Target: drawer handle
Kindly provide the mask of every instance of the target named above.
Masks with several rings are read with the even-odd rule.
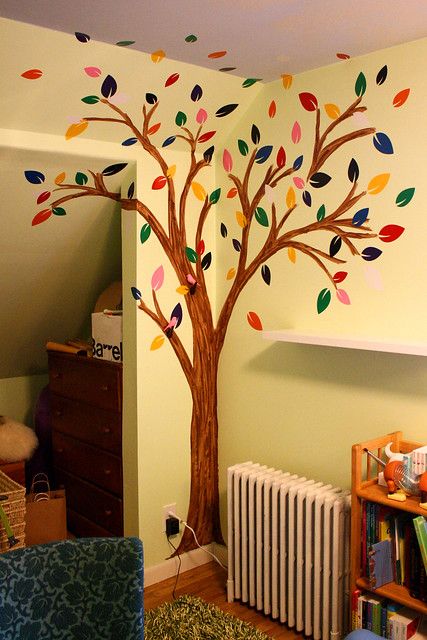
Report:
[[[104,384],[105,385],[101,385],[101,389],[102,391],[107,392],[109,389],[108,385]]]
[[[104,474],[106,475],[110,475],[111,473],[111,469],[104,469]]]
[[[55,379],[59,379],[61,377],[61,373],[56,371],[53,371],[52,373],[52,377]]]
[[[112,510],[108,509],[107,508],[104,512],[105,515],[107,516],[111,516],[112,514]]]
[[[56,411],[55,409],[55,415],[58,417],[62,416],[63,413],[62,410],[57,409]]]
[[[61,454],[64,453],[64,449],[62,448],[57,448],[56,450],[56,454],[57,453]]]
[[[106,434],[110,434],[111,432],[111,428],[107,427],[106,426],[103,430],[103,433]]]

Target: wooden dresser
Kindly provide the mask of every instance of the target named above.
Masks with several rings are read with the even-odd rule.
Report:
[[[53,460],[56,485],[66,489],[68,530],[77,536],[123,536],[123,502],[121,417],[122,413],[122,365],[103,360],[48,351],[51,399]]]

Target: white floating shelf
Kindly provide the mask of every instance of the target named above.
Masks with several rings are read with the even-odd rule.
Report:
[[[281,341],[324,346],[376,351],[415,355],[427,356],[427,343],[419,342],[407,342],[389,339],[384,340],[335,335],[324,335],[304,333],[294,330],[287,329],[285,330],[262,331],[262,335],[265,340],[276,341]]]

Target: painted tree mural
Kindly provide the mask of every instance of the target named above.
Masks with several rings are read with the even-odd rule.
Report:
[[[61,173],[56,178],[54,187],[39,194],[37,203],[51,202],[34,216],[32,225],[67,214],[64,205],[80,198],[103,197],[119,203],[122,209],[134,211],[144,219],[140,237],[142,244],[156,237],[176,276],[178,301],[171,311],[164,309],[159,292],[164,282],[164,269],[161,265],[151,274],[151,301],[135,286],[131,291],[139,307],[159,327],[159,334],[150,345],[153,350],[168,342],[176,355],[189,386],[192,400],[191,437],[191,486],[187,521],[197,534],[200,543],[223,542],[219,515],[218,460],[217,377],[220,357],[233,311],[242,291],[257,272],[268,286],[272,277],[267,261],[279,252],[285,252],[292,262],[299,253],[311,259],[324,274],[325,286],[317,296],[317,313],[323,313],[331,303],[334,293],[339,303],[350,304],[349,294],[341,286],[347,275],[343,266],[349,255],[373,262],[382,252],[373,239],[387,243],[398,238],[404,230],[400,225],[389,224],[376,231],[370,226],[369,209],[361,203],[366,195],[379,193],[388,183],[389,173],[374,175],[365,188],[359,185],[359,165],[350,150],[353,141],[370,137],[373,151],[388,155],[394,153],[389,135],[369,126],[361,126],[359,116],[367,110],[363,102],[367,82],[362,72],[355,81],[355,98],[343,111],[335,104],[319,106],[317,98],[308,91],[298,95],[300,109],[312,113],[312,148],[309,157],[298,156],[289,161],[283,145],[261,144],[261,129],[253,123],[246,140],[238,139],[234,150],[222,149],[218,152],[211,143],[216,133],[215,126],[207,126],[208,114],[203,108],[196,108],[193,125],[189,124],[185,111],[178,111],[169,135],[160,146],[152,143],[152,136],[161,128],[156,119],[160,101],[155,93],[147,93],[140,126],[114,101],[118,83],[110,74],[103,79],[99,94],[82,98],[86,105],[101,105],[112,112],[106,115],[89,115],[67,128],[66,139],[82,134],[92,124],[115,123],[129,132],[122,145],[139,144],[157,165],[159,174],[151,186],[152,190],[164,190],[168,224],[163,223],[147,203],[135,197],[135,185],[131,183],[124,196],[108,188],[108,178],[125,169],[126,163],[111,164],[101,172],[77,173],[72,183]],[[226,274],[230,285],[218,317],[214,317],[205,277],[213,259],[204,239],[206,224],[221,196],[221,187],[206,193],[199,176],[213,167],[216,156],[230,182],[226,197],[238,201],[235,227],[239,231],[231,238],[226,224],[221,222],[218,230],[224,241],[231,242],[236,254],[236,266]],[[328,169],[329,160],[339,151],[346,160],[347,174],[345,195],[331,211],[324,205],[313,207],[312,194],[334,183]],[[178,139],[187,146],[188,164],[183,188],[178,191],[174,178],[176,168],[167,162],[168,149]],[[192,329],[192,350],[186,349],[178,330],[183,320],[190,321]],[[190,193],[200,202],[194,233],[188,219]],[[396,206],[403,207],[411,200],[415,188],[407,187],[397,195]],[[213,121],[225,118],[237,108],[238,104],[226,104],[217,109]],[[195,547],[192,535],[186,529],[177,551],[182,552]],[[262,330],[262,320],[255,311],[248,311],[247,320],[253,329]],[[32,170],[26,172],[27,181],[37,184],[45,181],[44,173]],[[406,88],[395,95],[394,108],[403,105],[410,93]],[[189,97],[190,104],[199,102],[203,94],[202,87],[195,85]],[[301,217],[292,214],[301,207],[312,216],[309,222],[301,225]],[[298,142],[302,127],[295,121],[291,133],[292,142]],[[383,84],[388,74],[384,66],[377,75],[377,85]],[[239,157],[241,170],[233,173],[233,155]],[[277,116],[274,99],[267,110],[270,118]],[[178,74],[172,74],[165,83],[165,88],[178,81]],[[255,230],[259,246],[249,248]],[[289,88],[293,78],[283,77],[284,88]],[[325,236],[330,238],[329,252],[323,246]],[[256,81],[248,79],[243,86],[249,86]]]

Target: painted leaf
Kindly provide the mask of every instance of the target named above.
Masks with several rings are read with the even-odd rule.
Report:
[[[333,120],[337,119],[340,115],[340,111],[339,107],[335,104],[331,103],[328,103],[324,105],[324,106],[326,114]]]
[[[267,285],[270,285],[271,281],[271,272],[268,266],[269,265],[263,265],[261,268],[261,274],[262,278]]]
[[[210,163],[212,159],[215,147],[213,146],[212,146],[205,150],[205,151],[203,154],[203,156],[204,160],[208,163]]]
[[[259,79],[253,78],[246,78],[242,84],[243,89],[244,88],[247,88],[255,84],[258,80]]]
[[[346,278],[348,274],[348,272],[343,271],[339,271],[334,274],[333,279],[336,284],[338,284],[344,281]]]
[[[191,185],[194,194],[197,199],[201,201],[204,201],[207,195],[205,190],[203,186],[200,183],[196,182],[192,182]]]
[[[45,175],[42,173],[38,171],[34,170],[27,170],[23,172],[26,179],[26,180],[32,184],[40,184],[44,182],[45,180]]]
[[[393,100],[393,106],[397,108],[401,106],[406,102],[408,98],[410,93],[410,89],[408,88],[397,93]]]
[[[397,206],[402,207],[406,206],[412,199],[415,192],[415,188],[407,188],[400,192],[396,198],[396,202]]]
[[[217,51],[210,53],[209,53],[207,57],[210,59],[215,59],[223,57],[227,54],[227,51],[223,50],[224,51]]]
[[[86,42],[90,41],[90,36],[84,33],[80,32],[75,32],[75,36],[78,41],[84,43],[88,43]]]
[[[236,187],[232,187],[228,192],[226,197],[230,199],[233,198],[237,195],[238,191]]]
[[[289,210],[295,206],[296,202],[296,198],[294,189],[291,187],[289,187],[286,197],[286,204]]]
[[[130,146],[135,144],[139,141],[138,140],[136,137],[132,137],[125,140],[121,143],[123,147],[124,146]]]
[[[101,88],[101,92],[104,98],[108,98],[112,96],[116,93],[117,89],[117,84],[115,80],[111,75],[107,75],[102,84]]]
[[[304,189],[302,196],[303,201],[306,206],[310,207],[312,203],[311,193],[305,190]]]
[[[208,115],[206,111],[207,110],[200,108],[196,115],[196,122],[199,124],[203,124],[206,122]]]
[[[185,37],[185,42],[190,43],[196,42],[197,40],[197,36],[191,34]]]
[[[147,135],[153,135],[160,129],[161,125],[161,123],[156,123],[150,127],[147,132]]]
[[[115,175],[124,169],[127,165],[127,163],[119,163],[111,165],[110,165],[103,170],[102,173],[103,176],[110,176]]]
[[[272,145],[268,145],[261,147],[257,152],[255,157],[255,161],[257,164],[261,164],[265,162],[270,156],[273,148]]]
[[[282,74],[281,79],[282,77],[282,82],[283,86],[285,89],[289,89],[291,87],[293,79],[293,76],[289,74]]]
[[[32,221],[32,226],[35,226],[44,222],[51,217],[52,213],[52,211],[50,208],[46,208],[46,209],[39,211],[34,217]]]
[[[187,295],[189,292],[189,287],[186,285],[180,285],[176,290],[176,292],[182,295]]]
[[[258,331],[262,331],[263,328],[262,323],[259,317],[255,312],[251,311],[247,313],[247,320],[250,326],[254,329]]]
[[[132,199],[134,195],[135,188],[135,184],[133,181],[129,186],[127,193],[127,195],[128,199]]]
[[[318,314],[319,314],[326,310],[329,305],[331,301],[331,293],[329,289],[325,288],[323,289],[322,289],[318,296],[317,301],[317,310]]]
[[[87,184],[88,180],[88,179],[87,175],[81,172],[77,172],[75,176],[75,181],[77,185],[83,186]]]
[[[225,171],[227,172],[231,172],[233,164],[232,156],[231,156],[230,152],[226,149],[224,149],[222,163],[223,161],[223,166]]]
[[[353,158],[352,158],[349,164],[348,171],[348,177],[350,182],[353,183],[357,182],[357,181],[359,177],[359,167],[357,161]]]
[[[241,243],[236,239],[232,239],[233,248],[238,252],[242,251],[241,250]]]
[[[170,318],[176,318],[175,328],[179,327],[182,321],[183,315],[182,307],[180,303],[178,303],[174,308],[171,313]]]
[[[346,53],[336,53],[336,57],[339,59],[344,60],[346,60],[350,58],[350,55]]]
[[[384,242],[392,242],[399,238],[405,229],[401,226],[394,224],[390,224],[383,227],[380,231],[378,235],[380,240]]]
[[[224,67],[219,69],[220,72],[227,72],[231,71],[236,70],[236,67]]]
[[[300,101],[305,110],[310,111],[315,111],[318,107],[318,103],[316,98],[312,93],[306,92],[300,92],[299,97]]]
[[[183,126],[185,125],[187,121],[187,117],[185,113],[179,110],[175,118],[175,122],[177,126]]]
[[[254,123],[251,128],[251,137],[253,144],[257,145],[260,141],[260,132],[258,128]]]
[[[278,151],[276,159],[276,163],[278,167],[278,168],[282,168],[285,166],[286,162],[286,154],[285,149],[281,146]]]
[[[187,259],[191,262],[194,263],[196,263],[198,259],[198,255],[196,251],[193,249],[189,247],[186,247],[185,251]]]
[[[208,252],[203,258],[201,262],[201,266],[203,270],[207,270],[210,266],[212,261],[212,256],[211,252]]]
[[[155,337],[151,344],[150,349],[152,351],[159,349],[164,343],[165,341],[165,336],[163,335],[159,335]]]
[[[291,132],[291,138],[293,143],[296,144],[301,140],[301,127],[298,121],[295,121]]]
[[[198,140],[199,143],[203,143],[208,141],[210,139],[215,135],[216,131],[208,131],[210,132],[206,132],[199,137]]]
[[[98,96],[94,95],[90,95],[81,99],[82,101],[83,102],[87,104],[95,104],[99,102],[100,100],[100,98]]]
[[[154,52],[150,55],[152,62],[157,63],[161,62],[165,57],[166,54],[165,54],[164,50],[158,50]]]
[[[240,152],[242,156],[246,156],[248,154],[249,150],[249,148],[247,144],[244,140],[238,139],[238,147]]]
[[[268,113],[268,114],[270,118],[274,118],[276,114],[277,110],[277,106],[275,101],[273,99],[269,106]]]
[[[373,143],[376,149],[380,152],[384,154],[393,154],[394,152],[392,144],[390,139],[384,132],[379,132],[374,135],[373,139]]]
[[[238,104],[227,104],[229,105],[225,105],[219,109],[215,112],[216,117],[224,117],[228,115],[234,111],[238,106]]]
[[[151,233],[151,226],[147,223],[146,223],[141,227],[140,238],[141,244],[145,243],[148,239]]]
[[[294,265],[296,262],[296,251],[294,247],[288,247],[287,253],[289,261],[290,260]]]
[[[366,247],[361,254],[362,258],[367,261],[372,261],[376,259],[382,254],[381,250],[375,247]]]
[[[136,43],[134,42],[136,41],[128,40],[124,40],[116,42],[116,45],[119,46],[124,47],[129,46]]]
[[[140,300],[142,296],[141,291],[135,287],[131,287],[131,291],[132,295],[135,300]]]
[[[65,179],[66,175],[66,173],[64,172],[60,172],[56,177],[54,181],[55,184],[58,185],[62,184]]]
[[[228,280],[232,280],[235,276],[236,272],[236,269],[234,268],[230,268],[226,275],[226,279]]]
[[[319,208],[316,215],[317,221],[320,222],[325,218],[326,211],[325,206],[323,203]]]
[[[362,71],[357,78],[355,85],[355,92],[358,97],[359,97],[363,96],[366,91],[367,85],[366,78]]]
[[[296,171],[300,169],[303,163],[303,156],[301,155],[294,160],[293,167]]]
[[[166,184],[167,183],[167,179],[164,175],[160,175],[162,176],[159,176],[153,181],[151,189],[155,190],[159,190],[163,188]]]
[[[95,78],[100,76],[102,72],[98,67],[92,66],[88,66],[84,68],[85,73],[90,77],[91,77]]]
[[[265,210],[261,207],[257,207],[255,211],[255,218],[258,223],[262,226],[267,227],[269,226],[269,222],[267,214]]]
[[[200,256],[205,252],[205,244],[203,239],[201,239],[198,243],[196,249],[197,254]]]
[[[369,212],[369,208],[363,208],[355,213],[352,220],[352,224],[359,227],[363,225],[366,221],[368,217]]]
[[[151,287],[153,291],[157,291],[162,287],[164,280],[164,269],[162,265],[160,265],[154,272],[151,279]]]
[[[317,172],[312,175],[309,181],[311,186],[315,188],[320,188],[328,184],[332,177],[325,173],[321,172]]]
[[[220,228],[221,237],[226,238],[228,234],[228,231],[226,225],[223,223],[221,223]]]
[[[170,75],[165,82],[165,87],[168,87],[174,84],[178,81],[179,77],[179,73],[174,73]]]
[[[340,236],[334,236],[331,241],[330,243],[329,252],[330,257],[333,257],[337,254],[341,248],[342,244],[342,240]]]
[[[192,90],[190,96],[192,101],[195,102],[199,101],[201,98],[203,94],[202,87],[201,89],[200,85],[196,84]]]
[[[26,79],[34,80],[35,79],[39,79],[43,74],[43,72],[39,69],[29,69],[21,74],[22,77]]]
[[[346,305],[350,305],[351,303],[348,293],[345,290],[341,289],[337,289],[336,292],[337,298],[341,303]]]
[[[243,228],[247,226],[247,220],[243,213],[239,211],[237,211],[235,215],[236,215],[236,219],[238,224],[241,228]]]
[[[66,214],[66,212],[64,208],[60,207],[56,207],[52,209],[52,213],[56,216],[65,216]]]
[[[369,194],[375,195],[381,192],[386,186],[388,182],[390,177],[390,173],[386,173],[382,174],[379,174],[370,180],[368,185],[367,190]]]
[[[152,93],[146,93],[145,99],[148,104],[152,104],[152,105],[156,104],[158,100],[156,95]]]
[[[304,179],[298,176],[294,176],[296,177],[293,177],[293,183],[295,184],[296,188],[301,190],[304,188],[305,184],[305,183]]]
[[[65,134],[65,139],[68,140],[79,135],[85,131],[88,126],[88,122],[85,120],[81,120],[80,122],[71,124],[68,128]]]
[[[216,204],[219,200],[221,192],[221,188],[218,188],[212,192],[209,197],[209,201],[213,204]]]
[[[176,138],[176,136],[170,136],[163,142],[162,147],[164,147],[168,146],[174,142]]]
[[[382,85],[385,81],[387,77],[388,71],[387,65],[384,65],[380,70],[377,75],[376,78],[376,84],[378,85]]]

